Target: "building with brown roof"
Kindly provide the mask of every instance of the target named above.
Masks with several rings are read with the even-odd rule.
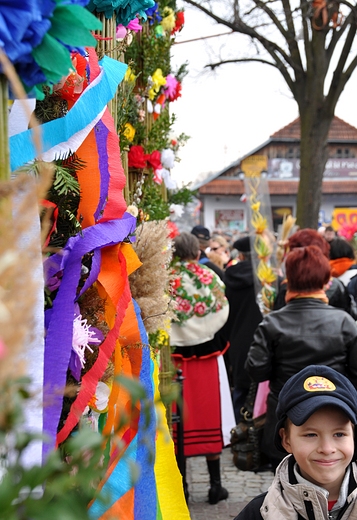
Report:
[[[243,231],[247,228],[247,213],[244,198],[244,175],[242,171],[242,161],[254,155],[265,156],[267,160],[267,170],[263,174],[268,180],[274,227],[277,228],[285,213],[296,214],[296,198],[299,180],[300,152],[300,122],[299,117],[289,124],[276,132],[265,142],[221,171],[211,175],[197,186],[200,199],[203,205],[204,224],[211,229],[227,229]],[[351,213],[351,207],[356,209],[355,217],[357,221],[357,129],[339,118],[335,116],[332,123],[328,137],[329,160],[327,162],[324,175],[322,201],[320,215],[320,222],[328,223],[340,208],[350,208],[345,214]]]

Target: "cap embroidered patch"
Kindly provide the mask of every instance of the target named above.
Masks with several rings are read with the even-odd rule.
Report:
[[[304,381],[304,385],[303,385],[305,390],[310,392],[321,391],[332,391],[336,390],[336,388],[334,384],[329,380],[328,379],[321,376],[313,376],[308,378]]]

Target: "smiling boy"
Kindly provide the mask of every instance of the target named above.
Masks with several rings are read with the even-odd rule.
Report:
[[[329,519],[334,520],[357,519],[357,467],[354,461],[355,442],[354,438],[357,419],[357,391],[347,378],[329,367],[315,365],[307,367],[289,379],[280,392],[277,410],[278,423],[275,436],[275,443],[277,448],[290,454],[281,463],[277,468],[274,480],[267,493],[258,496],[245,507],[235,520],[278,520],[295,519],[316,520]]]

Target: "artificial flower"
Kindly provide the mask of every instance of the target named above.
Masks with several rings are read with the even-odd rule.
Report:
[[[99,381],[96,388],[95,394],[89,402],[89,406],[94,412],[99,413],[106,413],[108,410],[108,406],[109,398],[111,391],[111,386],[101,381]]]
[[[131,83],[135,82],[136,78],[135,74],[132,71],[131,67],[128,67],[124,76],[124,81]]]
[[[128,153],[128,166],[130,167],[137,168],[141,168],[141,169],[146,167],[146,160],[144,150],[142,146],[140,145],[135,145],[130,148],[130,149]]]
[[[130,143],[131,142],[132,142],[135,136],[136,131],[134,127],[129,123],[126,123],[124,128],[124,132],[123,133]]]
[[[174,217],[177,218],[181,218],[183,214],[184,210],[184,206],[181,204],[176,204],[172,203],[169,207],[170,214]]]
[[[166,99],[164,94],[161,94],[157,99],[154,108],[153,115],[153,119],[156,120],[159,116],[161,113],[162,108],[164,107],[165,101]]]
[[[258,201],[259,202],[256,202],[252,204],[251,203],[251,207],[252,211],[258,212],[260,209],[260,205],[262,204]]]
[[[173,9],[167,6],[163,9],[163,17],[161,22],[161,26],[162,26],[165,32],[171,33],[171,32],[175,26],[175,15]]]
[[[151,114],[154,112],[154,108],[152,103],[150,99],[148,99],[147,102],[147,111],[150,115]]]
[[[12,0],[11,2],[1,3],[0,26],[0,46],[14,66],[28,93],[33,88],[37,98],[43,99],[42,86],[47,85],[51,87],[63,77],[68,75],[68,71],[71,67],[70,51],[84,46],[95,47],[96,41],[90,30],[100,30],[103,24],[83,7],[84,2],[43,0],[39,3],[31,0]],[[71,19],[71,31],[68,30],[68,19]]]
[[[77,314],[74,319],[73,326],[72,349],[72,353],[70,361],[69,368],[74,378],[78,381],[80,380],[81,371],[85,365],[85,352],[87,348],[92,353],[93,351],[89,345],[103,342],[103,336],[101,332],[88,324],[87,319],[83,319],[81,314]]]
[[[123,0],[90,0],[86,8],[90,11],[97,14],[104,13],[106,19],[112,19],[115,14],[117,24],[121,24],[127,26],[131,20],[135,18],[138,15],[142,17],[146,20],[147,16],[146,11],[154,6],[154,0],[133,0],[129,2],[123,2]]]
[[[173,239],[180,234],[179,230],[176,224],[173,222],[169,220],[167,223],[168,233],[168,237],[172,239]],[[180,279],[178,278],[176,280],[180,285]]]
[[[351,241],[353,240],[355,233],[357,233],[357,223],[345,223],[339,228],[338,233],[338,235],[344,237],[346,240]]]
[[[136,33],[142,31],[142,26],[141,26],[137,17],[136,17],[132,20],[131,20],[127,26],[127,30],[128,29]]]
[[[161,25],[157,25],[155,28],[155,35],[160,38],[164,35],[164,30],[162,26]]]
[[[177,188],[177,184],[175,180],[172,179],[170,173],[167,169],[164,168],[159,172],[161,177],[165,184],[166,188],[172,190]]]
[[[139,109],[138,112],[138,120],[141,124],[142,123],[145,121],[145,110],[141,109]]]
[[[160,185],[162,184],[162,180],[160,172],[160,170],[155,170],[154,173],[153,178],[154,182]]]
[[[255,230],[256,235],[257,234],[262,234],[263,232],[267,227],[267,219],[264,217],[259,213],[254,213],[251,218],[251,223]]]
[[[175,165],[175,154],[173,150],[171,149],[165,149],[161,151],[161,162],[164,167],[168,169],[172,169]]]
[[[263,286],[264,285],[268,284],[269,285],[274,282],[277,278],[277,277],[275,273],[271,267],[263,261],[260,261],[257,268],[257,276]]]
[[[119,24],[116,29],[116,39],[117,41],[121,41],[126,37],[127,33],[127,29],[121,24]]]
[[[157,149],[150,154],[146,155],[148,166],[152,167],[154,171],[161,169],[162,169],[161,159],[161,155],[159,151]]]
[[[164,92],[167,99],[175,95],[178,82],[178,80],[171,74],[170,74],[166,76],[166,83],[164,88]]]
[[[174,27],[171,32],[171,34],[181,31],[185,21],[184,18],[184,11],[178,11],[176,14],[175,26]]]
[[[73,101],[77,99],[85,89],[88,85],[87,74],[87,61],[81,54],[77,53],[72,53],[72,72],[68,75],[63,77],[61,81],[53,87],[54,92],[62,98],[69,101]]]
[[[152,85],[149,91],[149,100],[153,100],[159,91],[161,87],[165,85],[166,83],[166,78],[163,76],[161,68],[157,68],[151,78]]]
[[[146,10],[145,12],[150,25],[152,25],[156,22],[160,22],[162,19],[161,15],[160,15],[158,3],[155,2],[153,6],[147,9]]]

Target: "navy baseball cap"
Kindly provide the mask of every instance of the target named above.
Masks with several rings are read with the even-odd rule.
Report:
[[[191,231],[191,234],[195,235],[196,237],[202,240],[206,240],[206,241],[210,240],[211,236],[210,237],[210,232],[208,229],[201,225],[196,225],[198,226],[194,226]]]
[[[278,431],[283,427],[286,419],[289,418],[294,425],[299,426],[305,423],[312,414],[324,406],[329,405],[334,405],[341,409],[349,418],[354,425],[357,424],[357,391],[348,378],[331,368],[323,365],[310,365],[291,377],[285,384],[280,392],[276,412],[278,422],[276,426],[274,442],[277,448],[281,451],[285,451],[281,444],[281,438]]]

